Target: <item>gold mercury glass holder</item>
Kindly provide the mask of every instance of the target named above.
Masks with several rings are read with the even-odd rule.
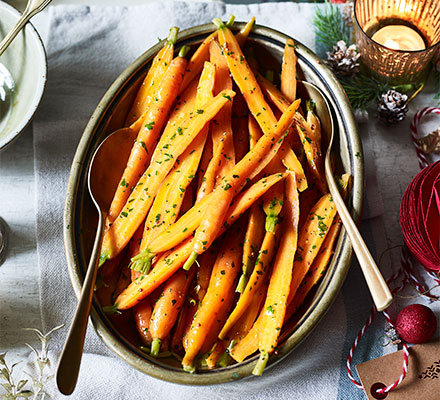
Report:
[[[355,0],[354,9],[355,40],[361,56],[362,64],[367,70],[369,74],[388,84],[393,85],[423,82],[428,74],[430,61],[439,55],[440,49],[440,0]],[[392,50],[370,38],[375,32],[387,25],[405,25],[417,32],[424,40],[426,48],[421,50]]]

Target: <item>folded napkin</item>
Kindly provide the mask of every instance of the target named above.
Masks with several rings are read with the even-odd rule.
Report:
[[[216,16],[227,20],[232,12],[238,20],[247,20],[254,15],[258,22],[286,33],[313,49],[315,44],[312,22],[316,6],[308,4],[276,3],[241,5],[227,5],[222,3],[168,2],[158,1],[141,6],[120,7],[54,6],[49,9],[50,24],[47,48],[49,66],[48,83],[44,99],[34,124],[35,167],[37,200],[37,232],[42,321],[45,331],[63,323],[69,324],[76,304],[76,299],[71,288],[64,255],[62,230],[63,212],[66,185],[73,156],[82,131],[96,106],[110,84],[134,59],[155,43],[158,37],[166,37],[170,26],[176,25],[182,28],[209,22]],[[182,399],[214,398],[261,399],[283,398],[328,399],[361,399],[364,395],[347,380],[344,367],[346,354],[371,305],[369,295],[359,269],[355,266],[351,271],[343,290],[328,313],[304,343],[282,362],[266,371],[262,377],[222,385],[202,387],[181,386],[160,381],[140,373],[119,359],[104,346],[90,326],[88,330],[84,356],[77,388],[71,399],[167,399],[172,397]],[[376,222],[381,211],[376,210],[365,232],[384,246],[383,227]],[[374,334],[366,337],[360,357],[364,360],[380,355],[383,350],[375,344]],[[67,326],[54,340],[51,347],[55,355],[59,353],[67,330]],[[62,398],[53,385],[50,389],[54,398]]]

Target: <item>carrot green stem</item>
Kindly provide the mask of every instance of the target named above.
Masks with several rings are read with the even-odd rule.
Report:
[[[159,354],[161,344],[161,340],[157,338],[156,338],[152,340],[150,355],[154,357],[157,357]]]
[[[118,306],[119,305],[115,304],[111,306],[106,306],[102,307],[102,311],[107,314],[121,314],[121,311],[118,310]]]
[[[190,47],[186,45],[183,45],[178,54],[179,57],[185,57],[188,52],[190,49]]]
[[[237,344],[236,340],[233,339],[229,344],[227,350],[228,353],[230,353],[235,345]]]
[[[278,217],[275,215],[268,215],[266,218],[265,229],[267,232],[271,232],[274,233],[275,231],[275,226],[277,225],[278,221]]]
[[[261,376],[268,361],[269,357],[268,353],[266,351],[262,350],[260,353],[260,356],[254,369],[252,372],[252,374],[257,376]]]
[[[98,267],[100,267],[107,261],[109,257],[107,253],[101,253],[99,259]]]
[[[178,27],[171,27],[168,35],[167,40],[170,44],[175,45],[175,44],[177,40],[177,36],[179,29]]]
[[[248,279],[247,273],[243,272],[239,279],[239,281],[237,285],[236,292],[239,293],[243,293],[244,290],[246,286]]]
[[[183,360],[182,359],[182,357],[176,353],[175,352],[167,351],[163,351],[165,352],[158,353],[157,358],[164,358],[173,357],[179,361]],[[148,347],[144,346],[139,346],[140,350],[142,351],[146,354],[150,355],[151,351],[152,350]]]
[[[220,18],[216,18],[211,21],[216,25],[218,29],[223,29],[225,28],[225,24],[223,22]]]
[[[226,24],[226,25],[229,29],[233,24],[235,20],[235,17],[232,13],[229,19]]]
[[[230,355],[225,352],[221,355],[216,364],[220,367],[225,367],[229,365],[231,361],[231,359]]]
[[[185,372],[194,373],[196,370],[195,366],[192,364],[190,365],[184,365],[183,368]]]
[[[150,251],[148,248],[146,250],[140,253],[131,259],[130,269],[134,270],[135,271],[140,272],[145,275],[148,274],[151,268],[152,258],[153,260],[154,256]]]
[[[150,271],[151,267],[151,262],[149,261],[144,261],[138,260],[140,261],[133,262],[133,263],[129,265],[129,268],[137,272],[139,272],[143,274],[143,275],[147,275]]]
[[[183,269],[185,270],[189,270],[196,260],[198,255],[196,252],[192,252],[191,254],[185,263],[184,262]]]

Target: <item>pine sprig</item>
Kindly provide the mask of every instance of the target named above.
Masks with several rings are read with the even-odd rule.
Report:
[[[313,21],[315,28],[316,37],[318,42],[322,44],[325,48],[325,50],[331,52],[334,46],[338,41],[343,40],[348,44],[350,43],[350,29],[347,25],[342,13],[340,9],[326,0],[323,11],[320,7],[317,7],[315,17]]]
[[[392,88],[390,86],[364,74],[359,73],[354,78],[342,79],[340,81],[349,99],[353,109],[360,109],[364,110],[371,101],[379,101],[381,94]]]
[[[393,89],[409,96],[418,90],[422,86],[419,84],[404,84],[391,86],[391,85],[381,82],[373,77],[366,75],[362,73],[358,73],[357,75],[351,78],[341,78],[340,81],[349,99],[353,109],[359,109],[364,110],[370,102],[379,102],[382,94],[387,92],[388,90]]]

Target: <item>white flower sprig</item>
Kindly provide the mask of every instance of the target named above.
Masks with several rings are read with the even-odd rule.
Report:
[[[21,361],[15,363],[9,368],[6,361],[6,352],[0,355],[0,380],[4,381],[1,385],[5,391],[1,396],[1,400],[13,400],[27,398],[27,399],[40,400],[48,399],[49,397],[45,390],[45,386],[49,381],[53,379],[54,375],[46,376],[46,368],[50,366],[50,360],[48,357],[49,342],[52,334],[65,326],[61,325],[54,328],[45,334],[34,328],[24,328],[26,330],[35,332],[41,343],[41,351],[36,350],[32,345],[25,343],[36,356],[36,375],[25,372],[31,379],[32,383],[32,390],[25,387],[28,383],[29,379],[22,379],[15,383],[14,376],[14,369]]]

